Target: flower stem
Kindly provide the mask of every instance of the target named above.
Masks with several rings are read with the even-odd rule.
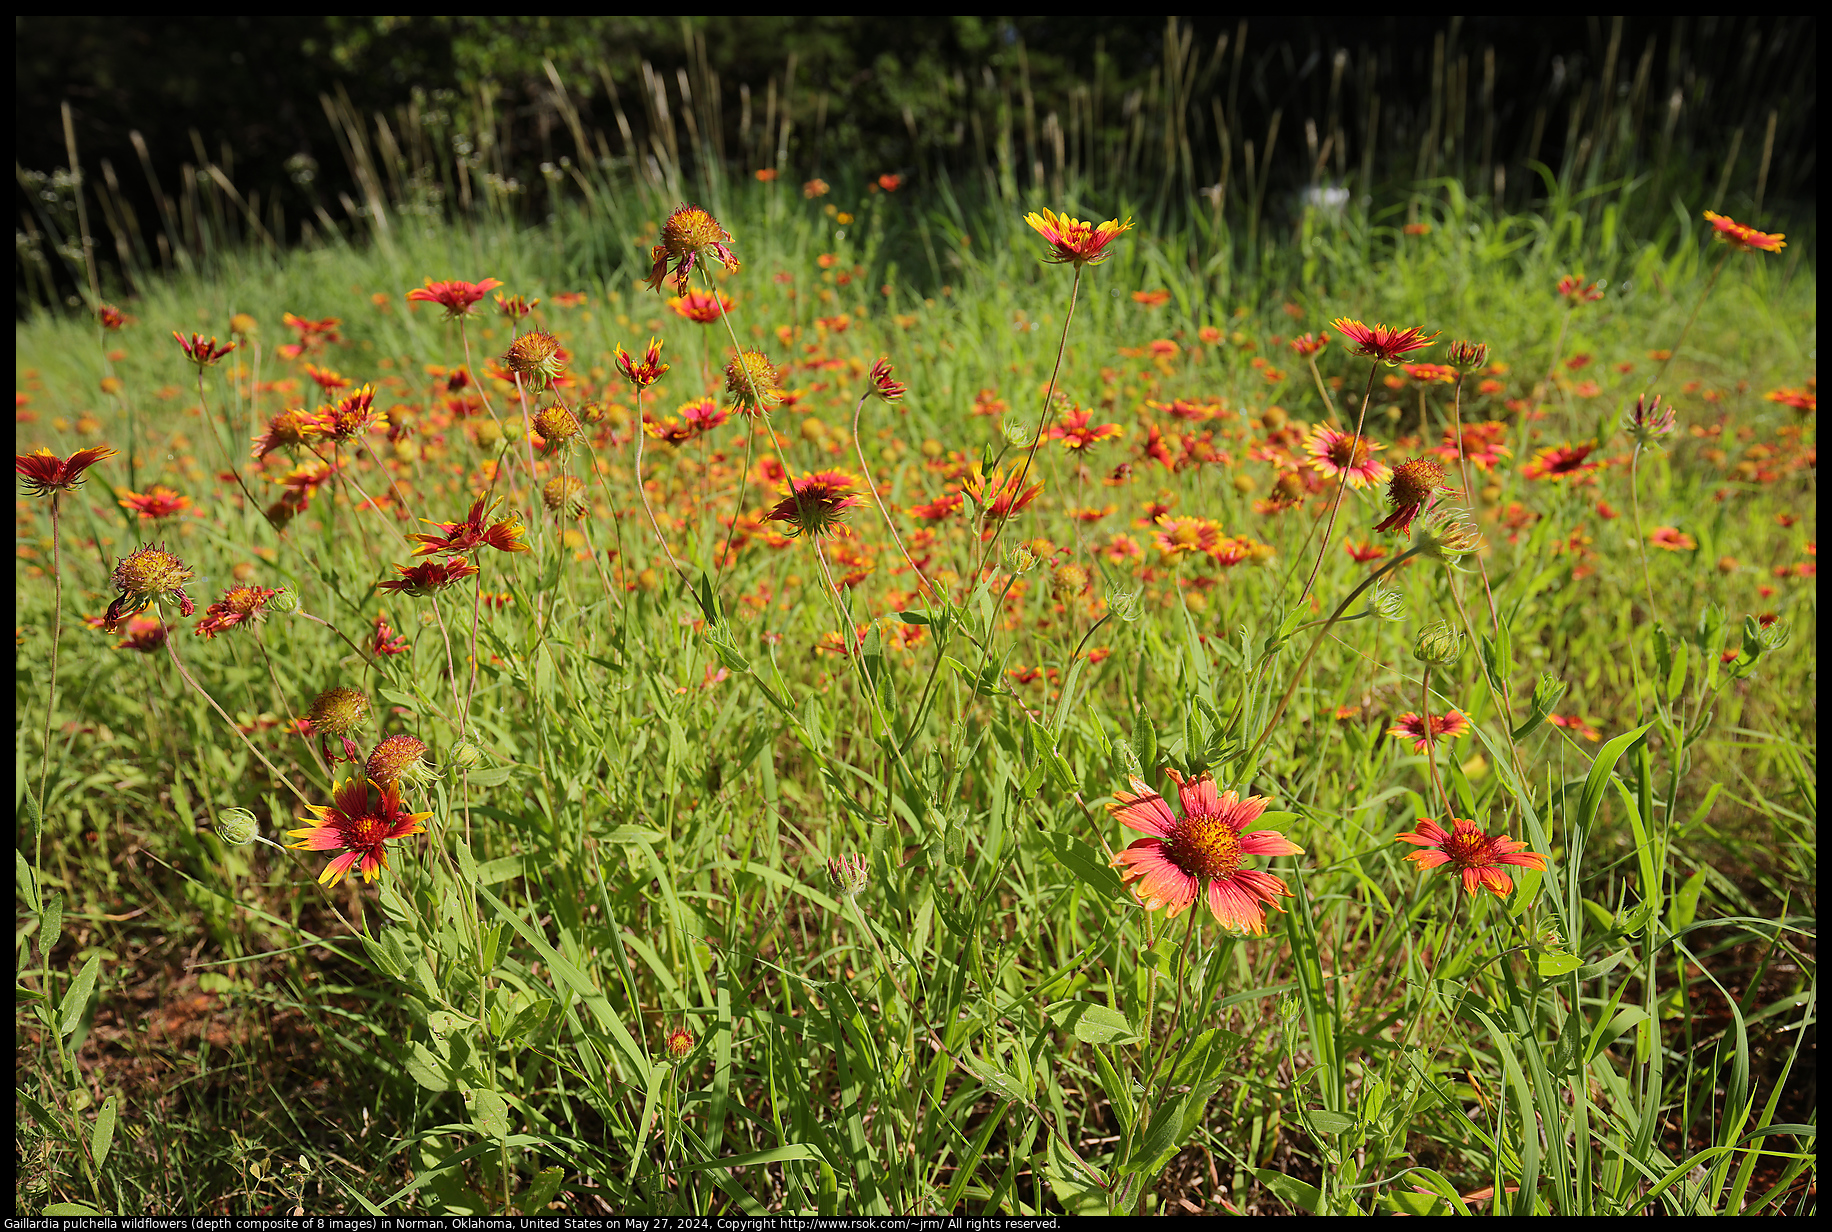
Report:
[[[855,450],[861,465],[864,481],[888,528],[895,544],[923,587],[934,595],[934,588],[910,554],[883,500],[879,494],[859,436],[859,428],[863,405],[872,394],[869,388],[857,400],[852,423],[852,433]]]
[[[1328,549],[1344,493],[1348,485],[1349,469],[1345,467],[1341,473],[1326,529],[1310,574],[1296,604],[1302,605],[1308,598]],[[1351,461],[1354,447],[1360,445],[1367,410],[1371,397],[1372,384],[1379,365],[1377,360],[1371,366],[1363,401],[1353,437],[1351,448]]]
[[[164,620],[163,612],[159,610],[159,618],[165,632],[164,644],[178,672],[188,685],[208,702],[228,726],[243,742],[263,765],[303,803],[309,807],[309,800],[266,756],[240,729],[215,699],[191,674],[176,654],[174,628]]]
[[[49,762],[58,670],[58,655],[61,636],[61,571],[59,503],[62,492],[52,491],[50,511],[53,545],[53,564],[52,573],[54,592],[49,686],[47,692],[44,740],[37,808],[38,815],[34,838],[34,872],[42,867],[42,846],[47,798]],[[36,886],[33,908],[39,911],[44,904],[36,900]]]
[[[1654,388],[1664,376],[1667,369],[1682,347],[1729,258],[1730,252],[1728,247],[1720,257],[1677,340],[1644,390],[1644,396]]]
[[[1077,303],[1079,286],[1082,276],[1082,265],[1078,263],[1075,268],[1069,303],[1050,380],[1046,389],[1043,410],[1037,429],[1012,489],[1014,504],[1018,493],[1022,492],[1036,453],[1047,432],[1054,410],[1054,397],[1065,352],[1067,339]],[[972,578],[977,579],[986,560],[991,559],[999,536],[1009,518],[1001,518],[995,524],[991,538],[983,544],[979,560],[973,571]]]
[[[1429,701],[1431,665],[1425,663],[1421,686],[1421,724],[1426,746],[1426,756],[1429,777],[1445,806],[1447,819],[1454,814],[1454,808],[1438,774],[1435,764],[1435,739],[1432,727]]]

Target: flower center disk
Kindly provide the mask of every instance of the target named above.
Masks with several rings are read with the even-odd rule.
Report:
[[[1175,864],[1191,876],[1201,880],[1226,878],[1241,866],[1242,852],[1239,836],[1226,820],[1218,816],[1191,816],[1180,822],[1166,844],[1168,855]]]

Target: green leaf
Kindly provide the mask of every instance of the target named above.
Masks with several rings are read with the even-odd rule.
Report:
[[[1070,1030],[1079,1041],[1092,1044],[1129,1043],[1140,1039],[1137,1030],[1123,1013],[1099,1004],[1077,1000],[1064,1000],[1046,1007],[1045,1014],[1056,1027]]]
[[[1283,1201],[1310,1214],[1318,1214],[1321,1206],[1321,1191],[1316,1187],[1297,1180],[1282,1173],[1264,1169],[1256,1169],[1254,1174],[1257,1179]]]
[[[61,1202],[45,1207],[42,1213],[46,1215],[71,1216],[96,1216],[104,1213],[97,1208],[78,1202]]]
[[[1313,1109],[1302,1111],[1303,1120],[1313,1132],[1331,1135],[1337,1135],[1355,1128],[1359,1122],[1355,1117],[1344,1113],[1328,1110]]]
[[[932,623],[928,613],[924,611],[908,610],[895,613],[902,624],[918,626],[926,626]]]
[[[53,891],[47,896],[42,915],[38,941],[41,958],[47,958],[61,936],[63,916],[64,899],[61,891]]]
[[[959,1057],[968,1070],[990,1091],[1003,1098],[1023,1102],[1029,1102],[1030,1092],[1015,1079],[994,1064],[966,1051]]]
[[[465,781],[470,787],[485,788],[498,786],[508,781],[516,768],[512,766],[499,766],[467,771]]]
[[[484,1136],[495,1139],[504,1139],[511,1133],[507,1104],[499,1093],[485,1088],[465,1089],[463,1096],[470,1113],[472,1125]]]
[[[1538,973],[1542,978],[1549,979],[1568,974],[1579,969],[1583,962],[1575,955],[1564,952],[1550,952],[1540,956],[1538,960]]]
[[[119,1102],[118,1096],[111,1094],[104,1102],[99,1112],[91,1135],[90,1148],[96,1171],[100,1173],[110,1150],[116,1126]]]
[[[1689,876],[1675,893],[1669,908],[1669,927],[1672,932],[1681,932],[1693,923],[1706,875],[1705,870],[1701,868]]]
[[[1610,775],[1619,759],[1655,725],[1651,721],[1609,740],[1600,750],[1586,779],[1576,820],[1576,829],[1578,834],[1587,836],[1594,825]]]
[[[72,1033],[80,1021],[84,1010],[95,987],[101,959],[100,953],[91,955],[72,983],[60,1005],[60,1034],[66,1036]]]
[[[533,1182],[515,1201],[516,1208],[525,1216],[539,1216],[544,1214],[564,1179],[564,1172],[559,1166],[545,1168],[537,1174]]]
[[[1124,887],[1118,875],[1093,848],[1066,832],[1057,832],[1046,836],[1051,855],[1081,882],[1108,899],[1117,900],[1125,897]]]

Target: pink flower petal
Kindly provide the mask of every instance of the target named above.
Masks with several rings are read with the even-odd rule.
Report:
[[[1118,796],[1108,806],[1110,813],[1124,825],[1137,831],[1160,838],[1167,837],[1176,823],[1176,818],[1162,797],[1137,778],[1131,781],[1135,794]]]
[[[1176,771],[1171,771],[1172,777],[1177,781],[1180,800],[1184,816],[1213,816],[1223,811],[1223,801],[1217,794],[1213,778],[1207,773],[1192,781],[1185,780]],[[1226,799],[1232,802],[1232,792]]]
[[[1272,857],[1301,854],[1303,849],[1276,831],[1266,830],[1240,834],[1241,852],[1248,854]]]
[[[1265,930],[1263,912],[1250,895],[1229,881],[1215,880],[1210,883],[1208,897],[1211,914],[1225,927],[1264,936]]]

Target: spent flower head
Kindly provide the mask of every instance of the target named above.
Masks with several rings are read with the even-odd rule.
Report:
[[[782,401],[779,372],[764,353],[756,350],[745,350],[731,359],[725,369],[727,395],[731,398],[736,409],[753,416],[767,414]]]
[[[740,264],[729,248],[732,237],[708,211],[689,203],[674,211],[662,226],[659,244],[652,251],[652,270],[646,282],[651,289],[658,289],[672,275],[677,292],[684,295],[694,266],[714,259],[727,269],[736,270]]]
[[[1413,521],[1427,506],[1443,483],[1445,476],[1445,467],[1428,458],[1422,456],[1393,467],[1388,486],[1388,494],[1391,511],[1389,517],[1374,527],[1377,532],[1391,530],[1398,534],[1410,532]]]
[[[1473,523],[1463,520],[1464,510],[1447,504],[1433,506],[1412,527],[1412,545],[1421,555],[1447,564],[1481,549],[1482,544],[1481,534]]]
[[[365,765],[366,775],[377,785],[385,787],[397,782],[422,783],[438,776],[437,772],[427,758],[427,745],[418,738],[407,734],[396,734],[381,741],[371,753]]]
[[[193,577],[192,569],[162,546],[146,545],[118,561],[111,580],[119,593],[107,610],[104,619],[104,629],[113,632],[125,616],[141,611],[160,598],[169,597],[178,602],[182,615],[188,617],[195,613],[195,606],[182,587]]]
[[[516,337],[502,358],[503,365],[520,379],[522,384],[536,393],[546,389],[564,372],[565,359],[556,336],[544,331],[534,330]]]

